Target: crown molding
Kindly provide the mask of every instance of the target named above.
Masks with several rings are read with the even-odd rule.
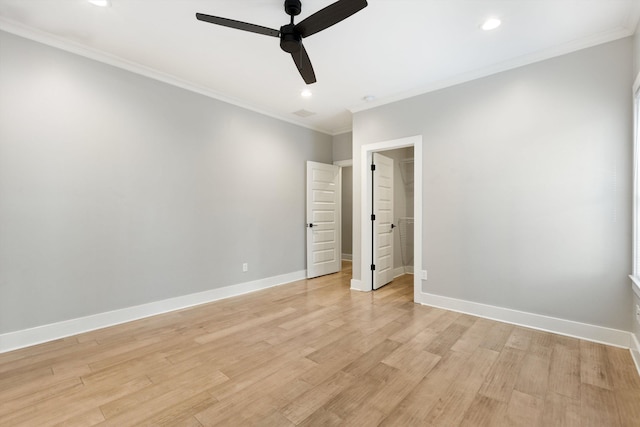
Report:
[[[336,136],[351,132],[352,132],[352,127],[347,127],[349,128],[340,128],[331,132],[331,136]]]
[[[79,44],[10,20],[0,17],[0,30],[71,53],[109,65],[192,92],[272,118],[332,136],[333,132],[298,120],[273,113],[261,108],[222,94],[207,88],[179,78],[170,74],[162,72],[132,61]]]
[[[381,98],[371,102],[354,106],[348,109],[353,113],[361,112],[410,98],[450,87],[518,68],[564,55],[631,36],[635,33],[635,27],[618,27],[620,28],[577,40],[554,47],[522,56],[487,67],[475,70],[447,79],[431,83],[412,90]],[[640,7],[636,7],[636,11],[632,15],[638,15],[627,20],[627,25],[631,25],[640,19]]]
[[[352,127],[331,130],[312,125],[289,117],[273,113],[264,109],[179,78],[170,74],[161,72],[141,64],[82,45],[4,18],[0,18],[0,30],[106,64],[174,86],[291,124],[333,136],[352,131]],[[638,3],[623,25],[617,29],[567,43],[553,48],[523,56],[488,67],[472,71],[447,79],[435,82],[407,91],[381,98],[369,103],[352,106],[348,109],[352,114],[460,84],[556,57],[630,36],[634,34],[640,21],[640,3]]]
[[[624,25],[627,29],[631,31],[631,34],[634,34],[638,29],[640,25],[640,2],[635,2],[632,6],[632,11],[627,16],[626,21]]]

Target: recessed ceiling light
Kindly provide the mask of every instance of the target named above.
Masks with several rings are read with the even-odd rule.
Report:
[[[501,20],[497,18],[489,18],[482,24],[481,28],[486,31],[489,31],[498,28],[501,24]]]
[[[371,95],[366,95],[368,96],[364,96],[363,99],[366,102],[371,102],[375,100],[376,98],[375,96]]]
[[[301,93],[301,96],[307,98],[312,96],[312,92],[308,89],[304,89]]]
[[[106,7],[110,6],[110,0],[86,0],[90,3],[94,5],[102,7]]]

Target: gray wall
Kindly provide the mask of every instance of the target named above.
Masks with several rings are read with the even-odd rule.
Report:
[[[305,160],[332,163],[332,137],[274,119],[9,34],[0,33],[0,334],[22,329],[305,269]],[[249,262],[249,271],[242,274],[241,263]]]
[[[632,319],[632,333],[634,333],[637,340],[640,342],[640,321],[637,320],[635,314],[636,306],[640,306],[640,298],[634,291],[633,296]],[[636,356],[640,358],[640,354],[636,354]]]
[[[352,215],[353,196],[352,167],[343,167],[342,172],[342,254],[346,255],[350,259],[352,252]],[[333,136],[332,145],[332,153],[334,161],[345,160],[352,160],[352,132],[345,133]]]
[[[353,232],[352,225],[353,215],[352,211],[353,201],[353,167],[343,167],[342,170],[342,237],[342,254],[347,256],[343,258],[351,259],[352,253],[352,236]]]
[[[632,123],[631,100],[632,68],[632,38],[627,38],[431,93],[353,114],[354,201],[360,201],[360,145],[415,135],[423,135],[423,172],[423,265],[429,272],[429,280],[423,283],[423,291],[444,296],[624,330],[630,330],[631,290],[627,276],[631,270],[631,193]],[[354,205],[354,279],[360,279],[360,205]]]
[[[334,161],[345,160],[352,160],[352,132],[345,133],[333,136],[332,143],[332,153]]]
[[[633,38],[633,47],[634,45],[633,52],[634,64],[633,73],[634,77],[640,73],[640,22],[637,27]]]
[[[634,79],[640,74],[640,22],[633,38],[634,65],[633,74]],[[636,339],[640,342],[640,324],[636,321],[635,314],[635,306],[640,304],[640,298],[634,293],[634,304],[632,308],[632,326],[633,324],[632,332],[636,335]]]

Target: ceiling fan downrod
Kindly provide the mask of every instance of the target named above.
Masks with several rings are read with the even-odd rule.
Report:
[[[299,33],[295,31],[294,16],[301,14],[301,4],[300,0],[285,0],[284,5],[285,12],[290,16],[290,23],[280,27],[280,46],[282,50],[288,53],[294,53],[299,52],[302,40],[302,38]]]

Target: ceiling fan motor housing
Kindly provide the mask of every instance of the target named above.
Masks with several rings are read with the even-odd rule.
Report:
[[[290,53],[298,52],[300,50],[301,42],[301,38],[300,34],[295,31],[293,24],[288,24],[280,27],[280,46],[283,51]]]

